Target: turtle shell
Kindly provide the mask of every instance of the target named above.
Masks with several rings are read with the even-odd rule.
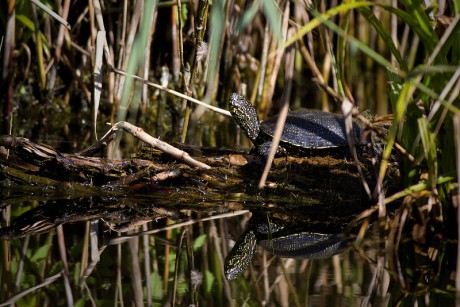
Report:
[[[330,257],[341,252],[348,246],[348,242],[339,234],[326,234],[299,229],[295,224],[285,225],[283,221],[271,218],[267,220],[266,216],[258,214],[254,214],[249,221],[248,228],[238,240],[226,257],[224,265],[224,272],[225,276],[228,280],[232,280],[240,276],[251,263],[256,249],[256,244],[260,245],[272,253],[281,257],[305,259],[318,259]]]
[[[285,235],[275,235],[271,240],[269,239],[260,240],[256,242],[267,250],[280,257],[304,259],[317,259],[328,258],[343,251],[348,246],[348,242],[340,237],[338,234],[326,234],[311,232],[302,232]]]
[[[301,110],[299,111],[293,111],[289,112],[286,121],[280,143],[280,145],[288,144],[297,147],[308,149],[317,149],[339,147],[348,146],[345,127],[345,117],[340,115],[331,113],[311,110]],[[278,115],[263,121],[260,125],[261,132],[258,137],[267,140],[271,139],[276,128]],[[357,124],[353,123],[353,127],[355,135],[356,141],[361,137],[361,130]]]

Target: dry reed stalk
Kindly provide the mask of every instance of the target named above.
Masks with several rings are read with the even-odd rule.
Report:
[[[182,255],[183,247],[183,242],[186,235],[186,229],[183,229],[179,237],[179,243],[176,250],[176,256],[174,273],[172,289],[171,290],[172,295],[171,304],[173,306],[177,306],[177,288],[179,281],[180,276],[179,278],[180,263]],[[192,291],[190,287],[189,292]],[[164,246],[167,247],[168,245]],[[167,280],[163,281],[166,282]]]
[[[170,247],[169,245],[165,245],[164,250],[164,255],[163,276],[163,292],[165,295],[168,291],[169,279],[169,269],[170,255],[169,250],[170,252]],[[169,241],[171,238],[171,230],[167,227],[171,225],[171,219],[166,217],[165,224],[166,222],[165,239]]]
[[[9,297],[8,300],[7,300],[0,304],[0,306],[8,306],[14,304],[16,301],[30,293],[53,283],[59,279],[62,275],[64,271],[60,271],[60,272],[46,278],[40,283],[14,295]]]
[[[139,237],[134,237],[136,238],[132,238],[128,241],[129,251],[131,256],[130,267],[131,285],[133,292],[133,299],[135,306],[140,306],[138,307],[144,306],[143,293],[142,280],[142,276],[140,267],[139,246]]]
[[[222,249],[219,243],[219,237],[217,232],[217,228],[215,224],[214,220],[211,220],[210,224],[210,228],[209,234],[212,239],[216,253],[216,254],[219,259],[220,269],[221,274],[220,276],[224,277],[224,260],[225,258],[222,253]],[[234,293],[233,292],[229,282],[226,278],[222,278],[223,282],[223,286],[224,294],[228,302],[233,302]],[[241,213],[245,214],[249,211],[243,212],[241,210]]]
[[[273,138],[272,144],[270,150],[264,169],[264,171],[261,177],[258,186],[261,190],[265,185],[272,164],[276,153],[278,150],[278,146],[283,132],[286,119],[288,114],[290,102],[292,86],[292,80],[294,75],[295,51],[295,45],[291,45],[287,50],[285,57],[285,88],[283,94],[283,103],[278,119],[274,133]],[[286,31],[286,36],[287,38],[291,37],[294,33],[296,31],[292,28]],[[288,14],[290,10],[286,9],[285,13]]]
[[[57,231],[59,251],[63,267],[63,276],[66,296],[67,304],[68,306],[72,306],[74,305],[74,301],[72,292],[72,288],[70,282],[70,274],[69,267],[67,259],[67,250],[65,244],[65,240],[63,227],[64,226],[60,225],[57,227]]]
[[[149,236],[145,235],[143,237],[142,235],[143,243],[143,252],[144,256],[143,258],[145,275],[145,285],[147,302],[147,306],[150,307],[152,306],[152,293],[151,272],[151,268],[150,264],[151,262],[150,258],[149,243]],[[143,223],[142,227],[142,231],[147,231],[148,229],[147,225]]]

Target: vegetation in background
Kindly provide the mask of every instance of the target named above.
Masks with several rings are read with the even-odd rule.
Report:
[[[389,249],[398,249],[403,233],[411,233],[417,245],[406,253],[433,248],[439,252],[430,259],[442,263],[445,248],[439,244],[457,229],[455,221],[459,166],[459,154],[460,28],[460,0],[432,1],[431,6],[420,0],[382,1],[227,1],[223,0],[169,1],[62,2],[42,2],[68,20],[72,27],[70,31],[27,0],[9,0],[0,14],[2,47],[1,133],[25,136],[49,144],[58,144],[63,151],[75,151],[93,142],[91,126],[97,124],[100,132],[107,130],[105,123],[126,120],[163,139],[200,145],[249,147],[248,141],[242,137],[231,120],[114,72],[113,68],[123,70],[226,110],[228,97],[235,91],[242,93],[255,103],[262,118],[278,112],[285,87],[285,49],[292,45],[296,51],[291,93],[291,108],[306,107],[340,112],[341,103],[346,97],[360,109],[379,115],[393,114],[378,177],[376,210],[383,222],[387,216],[387,205],[398,199],[402,203],[390,222],[379,230],[382,237],[388,230],[390,239]],[[38,283],[39,279],[56,273],[63,269],[60,264],[48,268],[47,261],[53,257],[50,236],[44,236],[32,241],[27,256],[36,266],[20,288],[14,288],[12,280],[19,269],[21,242],[3,242],[5,252],[9,244],[14,261],[0,269],[5,280],[0,296],[2,302],[13,293]],[[213,304],[229,299],[228,288],[242,295],[234,298],[238,306],[250,295],[251,282],[240,280],[230,285],[223,282],[216,270],[203,271],[204,285],[199,288],[200,300],[214,293]],[[385,195],[383,179],[393,150],[398,151],[403,161],[400,168],[406,189],[394,195]],[[98,31],[106,31],[101,102],[96,105],[93,101],[95,43]],[[175,270],[172,266],[174,259],[157,258],[163,265],[171,267],[168,275],[151,274],[151,284],[163,283],[163,293],[152,291],[158,302],[166,302],[166,289]],[[410,282],[400,280],[401,297],[420,294],[424,273]],[[102,288],[95,290],[103,298],[105,284],[91,275],[87,287],[98,284]],[[219,267],[218,255],[210,253],[206,266]],[[74,284],[78,284],[78,258],[68,269],[75,274]],[[26,298],[23,305],[33,305],[47,295]],[[179,278],[178,295],[183,298],[188,295]],[[380,257],[377,262],[382,270],[385,260],[391,264],[394,259]],[[81,295],[81,304],[92,293],[89,289]],[[51,290],[61,294],[64,290],[55,285]],[[97,112],[97,123],[92,123],[92,112]],[[460,286],[460,273],[457,269],[457,291]],[[128,149],[132,146],[129,139],[123,142]],[[433,280],[445,280],[435,273]],[[119,246],[117,253],[127,253]],[[264,297],[260,295],[254,300],[262,301]],[[155,253],[150,246],[147,253]],[[11,256],[3,253],[4,260]]]

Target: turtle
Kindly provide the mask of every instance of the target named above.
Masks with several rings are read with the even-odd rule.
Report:
[[[242,234],[226,257],[224,265],[224,274],[227,280],[233,280],[240,276],[251,263],[256,249],[257,244],[276,255],[285,258],[310,259],[319,259],[328,258],[345,250],[348,246],[348,241],[339,233],[323,233],[294,227],[285,225],[278,220],[271,217],[268,220],[266,216],[260,215],[253,215],[248,224],[247,230]]]
[[[345,117],[337,114],[313,110],[289,111],[277,151],[277,154],[285,154],[310,152],[316,154],[332,154],[344,151],[348,146],[348,142],[345,127]],[[229,100],[229,110],[236,122],[255,146],[255,152],[262,156],[267,157],[272,143],[272,140],[278,119],[278,115],[270,118],[262,122],[259,121],[256,110],[248,100],[243,96],[233,92]],[[362,130],[357,124],[353,122],[353,131],[355,143],[359,143],[362,134]]]

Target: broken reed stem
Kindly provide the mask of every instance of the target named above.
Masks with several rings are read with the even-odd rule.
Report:
[[[299,49],[300,52],[304,60],[313,73],[315,77],[314,81],[328,94],[332,97],[337,101],[342,101],[342,99],[340,95],[333,89],[327,84],[316,64],[312,58],[308,50],[304,44],[303,41],[298,41]]]
[[[457,170],[456,168],[457,176],[457,182],[458,184],[457,189],[457,221],[460,221],[460,207],[458,203],[458,200],[460,200],[460,142],[460,115],[453,115],[453,123],[455,135],[455,142],[456,162]],[[457,254],[456,277],[456,297],[458,302],[460,295],[460,239],[457,244]],[[460,238],[460,228],[458,228],[458,234]]]
[[[21,298],[34,291],[44,287],[54,282],[59,279],[62,275],[63,274],[63,270],[61,270],[61,271],[47,278],[42,282],[23,291],[22,291],[11,297],[6,301],[1,304],[0,305],[1,306],[7,306],[12,304]]]
[[[289,109],[292,86],[292,79],[294,74],[295,52],[295,46],[290,46],[287,50],[285,57],[285,82],[286,86],[283,95],[283,105],[279,114],[278,120],[276,126],[272,143],[270,150],[263,173],[260,179],[258,187],[261,189],[264,187],[273,161],[278,148],[279,143],[283,132],[285,123],[288,113]],[[292,28],[287,31],[287,37],[292,36],[295,32],[293,28]],[[290,12],[287,8],[286,13]]]
[[[146,143],[155,148],[156,148],[178,160],[183,162],[190,166],[205,169],[210,169],[211,167],[205,164],[194,159],[187,153],[183,151],[178,149],[167,143],[159,140],[153,137],[148,134],[141,128],[135,126],[127,122],[121,121],[112,126],[112,128],[101,138],[101,142],[104,142],[105,139],[110,137],[114,133],[119,130],[122,130],[129,133],[140,140]]]
[[[136,237],[145,235],[149,235],[161,232],[163,231],[170,230],[202,222],[219,219],[223,219],[237,216],[242,215],[249,213],[249,210],[241,210],[237,211],[231,212],[195,219],[191,219],[186,221],[173,224],[169,225],[163,227],[141,232],[123,235],[109,240],[104,248],[107,246],[112,245],[119,244],[123,243],[127,241],[132,237]],[[223,261],[221,261],[222,265],[223,270]],[[222,256],[221,260],[225,259]]]

